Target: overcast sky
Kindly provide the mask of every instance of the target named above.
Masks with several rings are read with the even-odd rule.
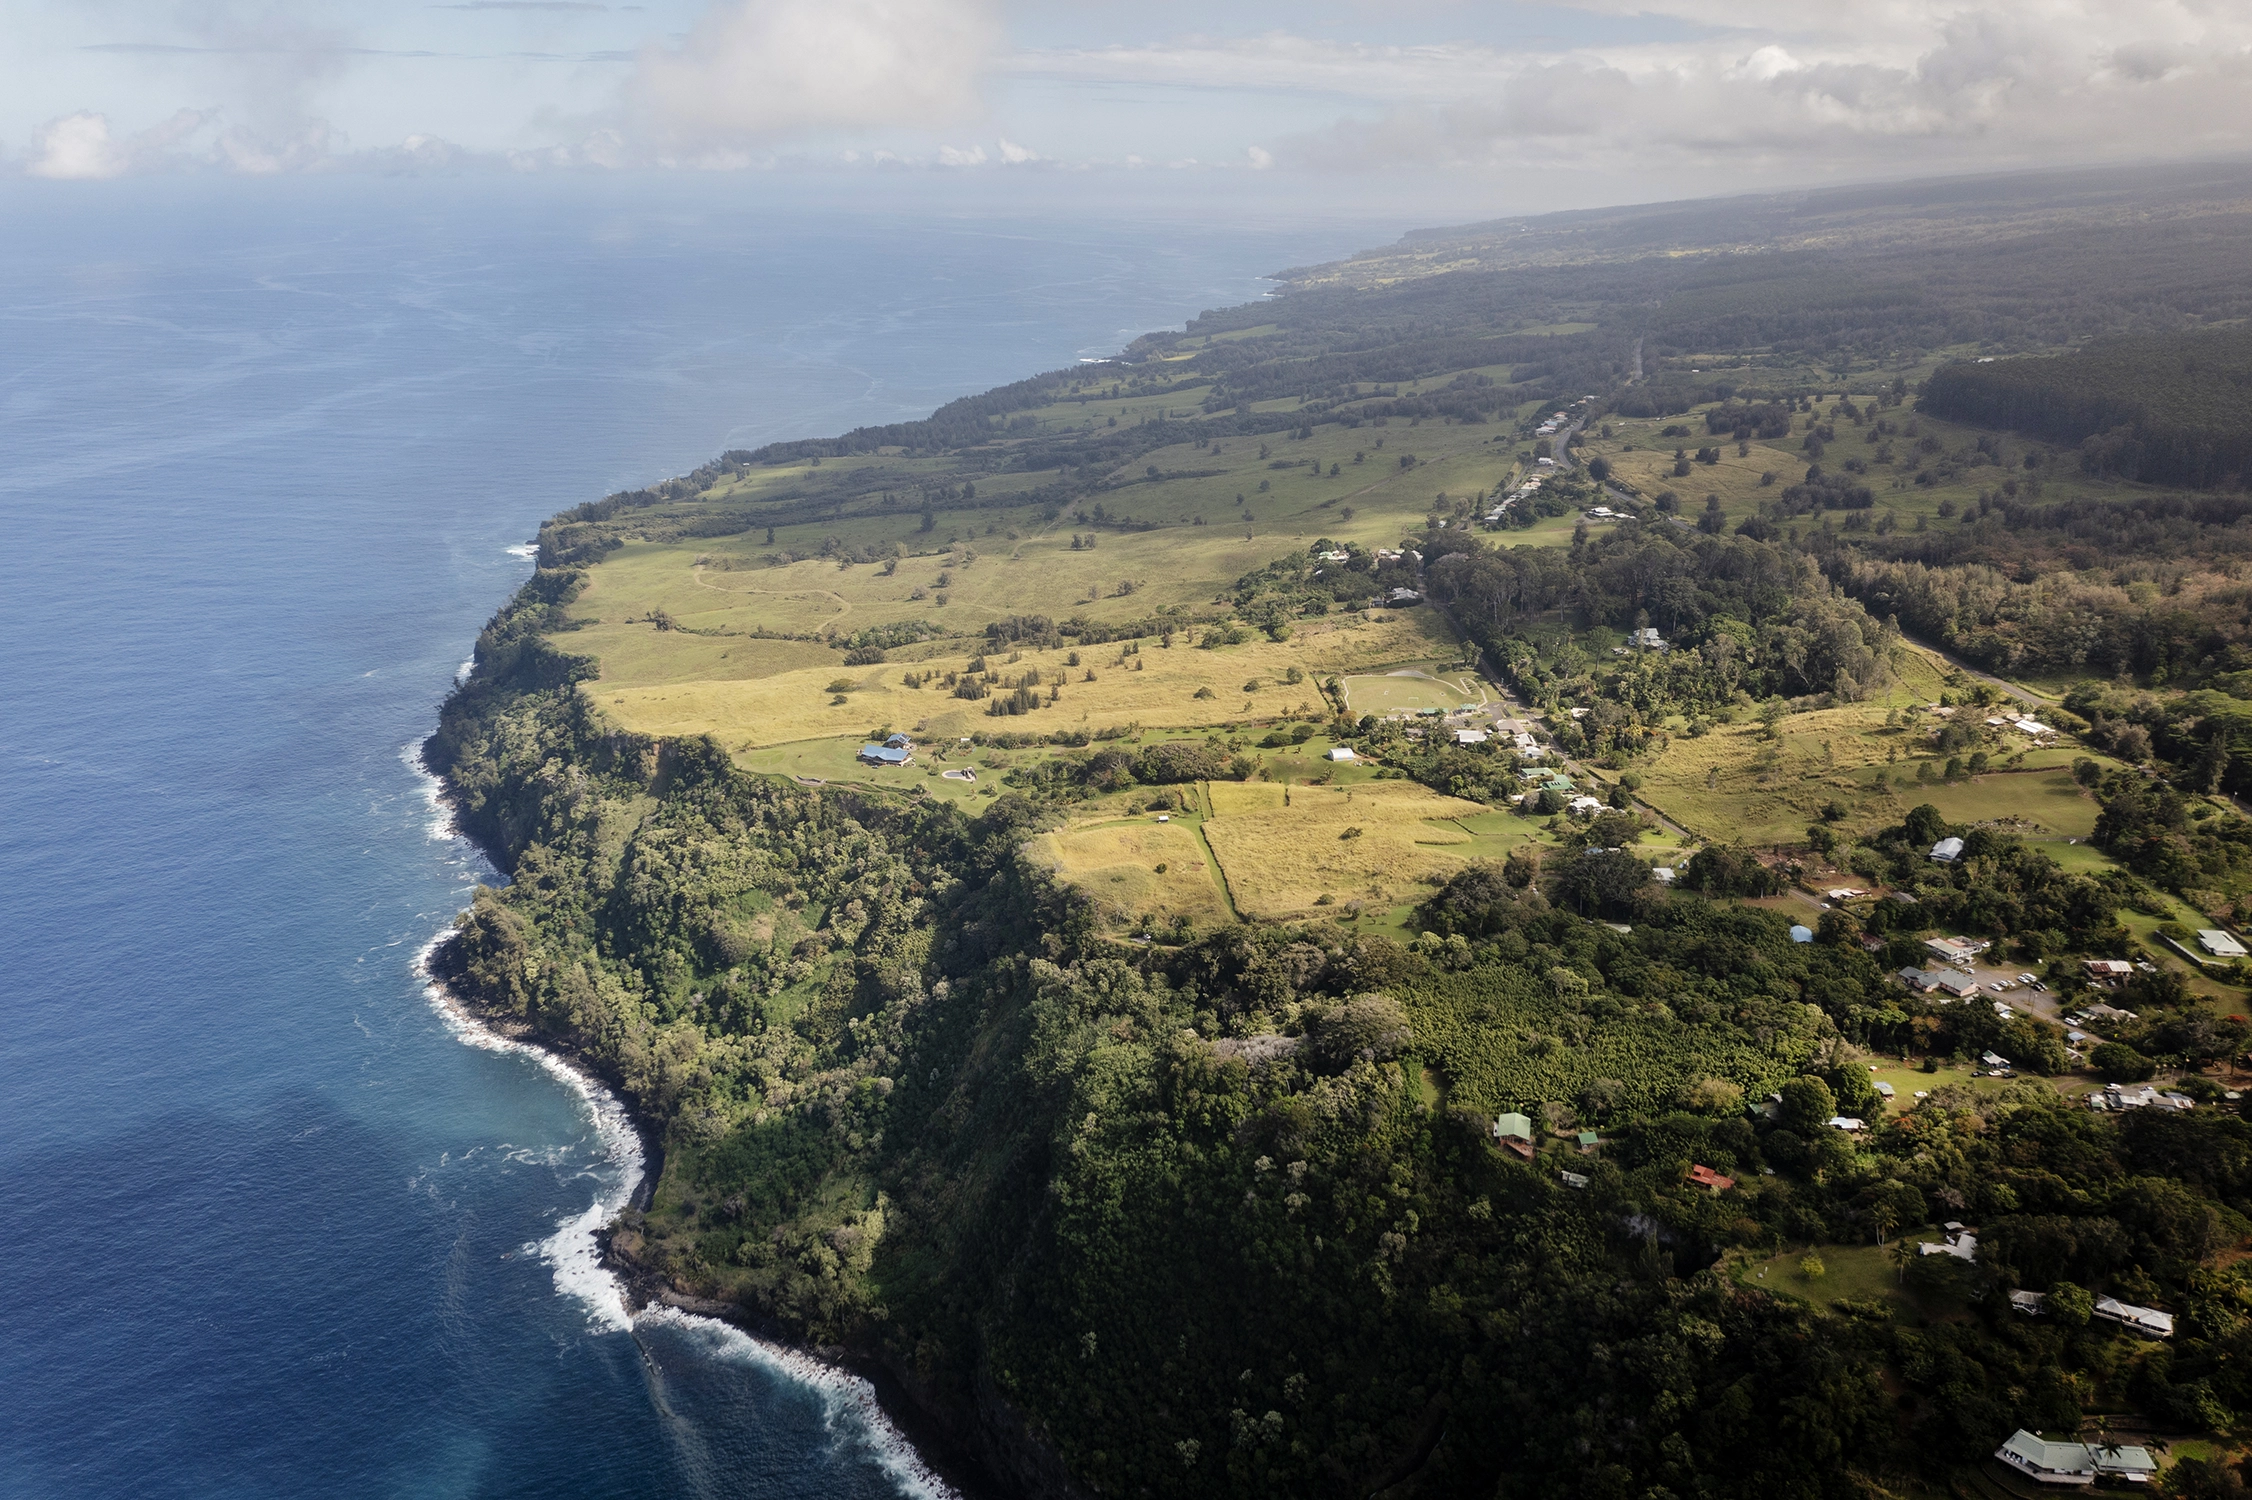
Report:
[[[2252,4],[2242,0],[2044,0],[1979,7],[1934,0],[1568,0],[1547,4],[1422,0],[1061,4],[1037,0],[454,0],[0,0],[0,172],[63,179],[188,172],[246,174],[361,171],[818,172],[842,181],[1037,196],[1100,180],[1309,201],[1412,205],[1434,218],[1984,168],[2252,151]]]

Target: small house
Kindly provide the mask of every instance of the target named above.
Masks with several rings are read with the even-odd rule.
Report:
[[[1692,1164],[1686,1177],[1689,1183],[1717,1194],[1731,1190],[1737,1184],[1734,1179],[1705,1166]]]
[[[2089,1487],[2096,1481],[2096,1467],[2088,1446],[2076,1441],[2052,1442],[2020,1428],[1994,1454],[1997,1459],[2040,1483]]]
[[[909,765],[912,760],[912,752],[910,748],[888,744],[863,744],[858,757],[863,763],[879,766],[899,767]]]
[[[1402,607],[1422,603],[1423,595],[1417,590],[1402,587],[1391,590],[1386,596],[1386,605],[1394,607]]]
[[[1493,1133],[1497,1140],[1515,1139],[1530,1143],[1533,1138],[1532,1126],[1528,1117],[1519,1112],[1508,1112],[1497,1117],[1492,1127]]]
[[[1480,745],[1488,742],[1489,734],[1486,730],[1465,728],[1454,731],[1454,741],[1460,745]]]
[[[2009,1293],[2009,1302],[2012,1310],[2026,1316],[2046,1316],[2046,1293],[2027,1290],[2014,1290]]]
[[[2147,1450],[2139,1446],[2115,1446],[2099,1443],[2088,1445],[2100,1478],[2123,1480],[2132,1484],[2146,1484],[2159,1468],[2157,1462]]]
[[[1896,977],[1910,988],[1926,994],[1940,992],[1953,999],[1963,999],[1978,992],[1978,983],[1974,977],[1957,971],[1943,968],[1926,970],[1910,966],[1896,972]]]
[[[1919,1256],[1950,1255],[1967,1262],[1976,1260],[1977,1239],[1973,1233],[1956,1225],[1942,1240],[1922,1242],[1918,1247]]]
[[[1951,836],[1941,839],[1934,844],[1929,854],[1929,859],[1935,862],[1952,863],[1961,858],[1964,846],[1964,841],[1960,837]]]
[[[1873,1090],[1882,1098],[1889,1101],[1896,1097],[1896,1089],[1888,1082],[1877,1080],[1872,1083]]]
[[[1831,1117],[1827,1123],[1832,1128],[1847,1133],[1860,1133],[1864,1128],[1864,1122],[1861,1118],[1842,1116]]]
[[[1588,1185],[1590,1179],[1586,1175],[1566,1170],[1560,1170],[1560,1177],[1565,1187],[1576,1190],[1584,1190]]]
[[[2092,983],[2110,984],[2119,982],[2130,976],[2134,970],[2127,961],[2115,959],[2089,959],[2083,961],[2084,976]]]
[[[1598,798],[1586,794],[1571,799],[1567,805],[1567,810],[1575,816],[1586,816],[1590,817],[1603,810],[1605,804]]]
[[[2050,735],[2055,732],[2051,727],[2030,718],[2022,718],[2015,721],[2012,727],[2030,737],[2038,738]]]
[[[1597,1132],[1593,1130],[1582,1130],[1577,1134],[1576,1141],[1578,1147],[1582,1154],[1592,1154],[1598,1149],[1599,1139]]]
[[[2229,933],[2215,929],[2200,929],[2196,935],[2197,944],[2208,954],[2219,959],[2240,959],[2248,956],[2245,945]]]
[[[1356,752],[1350,747],[1343,746],[1331,747],[1325,758],[1333,762],[1348,762],[1357,760]]]
[[[1677,872],[1674,868],[1662,865],[1653,867],[1651,873],[1652,877],[1658,884],[1670,886],[1675,881]]]
[[[2172,1315],[2155,1309],[2123,1303],[2107,1296],[2100,1296],[2095,1299],[2094,1316],[2127,1328],[2131,1331],[2145,1336],[2165,1339],[2172,1338],[2174,1331],[2174,1319]]]
[[[1991,945],[1988,941],[1957,937],[1936,937],[1925,941],[1924,948],[1945,964],[1956,967],[1967,967],[1979,956],[1988,951]]]

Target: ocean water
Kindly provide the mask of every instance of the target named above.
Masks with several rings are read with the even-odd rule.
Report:
[[[449,831],[411,755],[481,623],[529,570],[520,544],[558,508],[686,469],[728,447],[920,414],[947,397],[1114,349],[1135,332],[1262,293],[1258,273],[1370,243],[1372,226],[1187,225],[1090,210],[978,218],[795,204],[779,184],[698,181],[0,184],[0,1017],[0,1494],[34,1496],[870,1496],[943,1492],[856,1388],[716,1325],[665,1315],[627,1323],[585,1237],[640,1170],[633,1137],[603,1098],[528,1050],[484,1043],[433,1005],[413,961],[489,869]]]

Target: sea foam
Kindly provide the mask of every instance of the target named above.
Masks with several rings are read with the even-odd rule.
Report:
[[[911,1500],[959,1500],[958,1493],[933,1471],[885,1413],[870,1382],[793,1349],[757,1337],[724,1321],[660,1305],[631,1314],[623,1282],[604,1265],[597,1234],[627,1207],[647,1170],[640,1134],[620,1101],[603,1085],[545,1048],[502,1035],[468,1011],[430,971],[429,960],[451,929],[434,934],[416,953],[413,967],[434,1010],[457,1040],[483,1050],[524,1055],[576,1095],[589,1115],[596,1139],[595,1196],[585,1210],[559,1221],[552,1234],[530,1246],[551,1269],[557,1293],[580,1305],[595,1330],[628,1333],[639,1323],[663,1323],[694,1334],[708,1357],[748,1366],[813,1390],[821,1399],[824,1427],[837,1451],[863,1456]],[[434,812],[432,838],[461,838],[438,780],[421,765],[418,746],[408,746],[402,758],[422,778]]]
[[[933,1471],[883,1411],[871,1382],[798,1351],[760,1338],[730,1324],[670,1307],[655,1307],[640,1314],[639,1322],[668,1324],[696,1334],[709,1357],[751,1366],[814,1390],[822,1400],[824,1427],[838,1451],[858,1454],[874,1464],[906,1495],[916,1500],[959,1500],[958,1493]]]

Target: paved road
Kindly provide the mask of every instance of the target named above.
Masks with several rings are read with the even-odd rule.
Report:
[[[2029,690],[1972,667],[1943,649],[1903,634],[1903,638],[1922,649],[1929,652],[1970,678],[1997,688],[2019,702],[2031,707],[2052,706],[2052,700],[2045,699]]]

